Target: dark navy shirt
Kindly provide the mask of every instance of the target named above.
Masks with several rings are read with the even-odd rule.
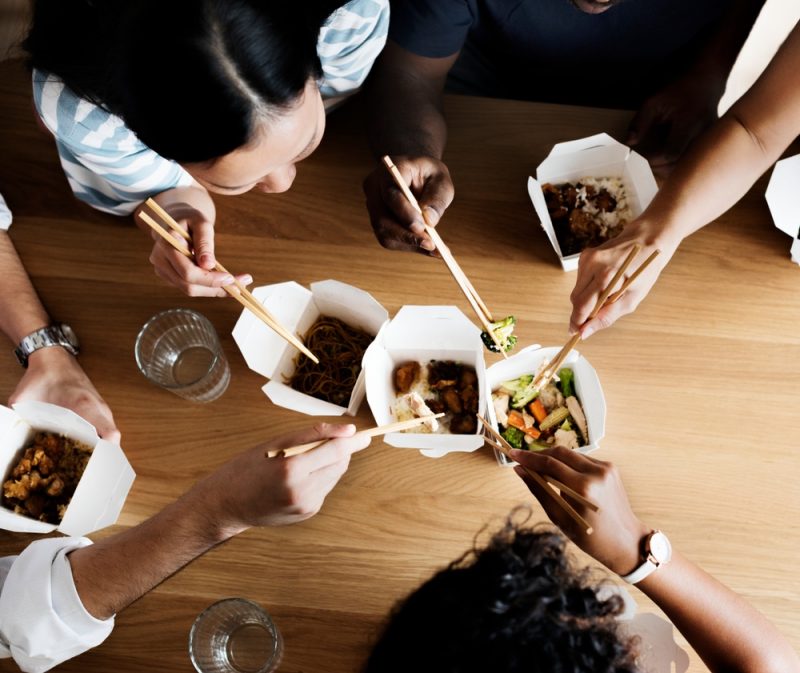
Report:
[[[634,107],[688,67],[730,4],[730,0],[625,0],[600,14],[583,13],[567,0],[393,0],[390,38],[409,51],[425,57],[442,57],[462,52],[448,79],[448,89],[480,95],[615,107]]]

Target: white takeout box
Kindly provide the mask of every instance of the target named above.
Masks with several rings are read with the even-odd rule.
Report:
[[[46,431],[60,434],[93,447],[93,451],[60,524],[45,523],[13,512],[5,507],[0,507],[0,529],[18,532],[46,533],[56,530],[71,536],[82,536],[115,523],[136,475],[119,445],[99,438],[94,427],[71,410],[47,403],[31,401],[15,403],[12,408],[0,406],[0,465],[5,482],[20,458],[22,449],[30,443],[36,431]]]
[[[796,155],[776,163],[766,191],[766,198],[775,226],[780,230],[792,237],[793,241],[790,250],[791,260],[800,265],[800,203],[797,198],[797,192],[800,185],[800,155]]]
[[[310,291],[295,282],[287,282],[255,288],[252,292],[290,333],[304,335],[320,315],[335,317],[372,335],[377,335],[388,318],[388,312],[369,293],[333,279],[310,284]],[[247,309],[243,311],[233,330],[233,337],[250,369],[271,380],[261,388],[269,399],[276,405],[310,415],[356,415],[364,397],[364,370],[359,374],[347,408],[315,398],[293,389],[282,381],[294,372],[297,350],[268,327]]]
[[[562,253],[546,204],[542,188],[545,183],[558,184],[575,181],[586,177],[601,178],[608,177],[621,179],[627,191],[629,204],[633,218],[639,216],[654,197],[658,188],[650,166],[645,158],[605,133],[601,133],[587,138],[556,144],[547,157],[537,168],[536,179],[529,177],[528,182],[529,195],[542,226],[559,258],[564,271],[576,270],[578,266],[579,253],[565,257]]]
[[[578,351],[573,350],[565,360],[561,367],[570,367],[574,373],[576,395],[584,411],[589,433],[589,444],[578,449],[582,453],[589,453],[598,448],[600,440],[605,436],[606,402],[596,371]],[[499,432],[499,427],[491,397],[492,391],[498,389],[503,382],[515,379],[526,374],[535,374],[542,364],[550,361],[559,351],[559,347],[542,348],[537,344],[525,348],[512,356],[491,366],[486,373],[487,388],[486,392],[488,419],[493,428]],[[516,464],[500,452],[495,450],[495,455],[500,465],[511,465]]]
[[[456,306],[417,306],[409,305],[401,308],[368,349],[363,360],[366,374],[366,393],[369,406],[378,426],[396,421],[393,411],[397,395],[394,388],[393,373],[396,366],[409,361],[417,361],[423,364],[431,360],[449,360],[474,366],[478,380],[479,410],[485,409],[485,387],[486,370],[480,331]],[[435,458],[441,457],[451,452],[471,452],[484,445],[479,428],[475,435],[443,434],[407,432],[385,434],[384,441],[391,446],[420,449],[423,455]]]

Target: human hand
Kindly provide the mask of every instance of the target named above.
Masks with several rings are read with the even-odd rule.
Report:
[[[209,517],[219,525],[222,540],[252,526],[275,526],[291,524],[310,518],[320,510],[325,498],[348,468],[350,456],[369,445],[370,438],[364,435],[354,437],[355,426],[320,423],[310,429],[286,435],[249,450],[230,461],[195,487],[195,495],[200,495],[200,501],[210,508]],[[282,457],[268,458],[264,454],[268,450],[287,448],[321,439],[331,440],[313,450],[287,458]]]
[[[691,73],[667,86],[643,102],[631,123],[628,132],[626,143],[647,157],[655,174],[665,178],[693,139],[718,119],[718,105],[724,89],[724,81],[718,82],[716,78],[698,73]]]
[[[222,287],[235,283],[232,275],[215,270],[214,222],[209,216],[187,204],[178,204],[166,209],[176,221],[191,236],[191,243],[187,243],[179,234],[169,231],[170,235],[194,251],[195,259],[188,258],[175,249],[159,235],[148,228],[150,234],[155,242],[149,259],[157,276],[180,289],[186,294],[193,297],[204,296],[222,297],[228,295]],[[252,284],[252,277],[245,274],[236,277],[244,285]]]
[[[425,223],[422,218],[409,203],[384,166],[380,164],[365,180],[363,184],[367,207],[374,232],[381,245],[391,250],[414,251],[434,256],[435,245],[425,231]],[[454,198],[454,188],[446,165],[433,157],[417,157],[399,156],[392,159],[425,213],[430,224],[435,227]]]
[[[608,327],[621,317],[634,311],[649,292],[663,269],[671,258],[681,240],[680,236],[660,226],[640,218],[628,224],[620,235],[598,247],[585,249],[581,254],[575,286],[570,297],[573,307],[570,319],[570,333],[580,332],[584,340],[597,331]],[[659,250],[659,254],[621,296],[618,300],[603,307],[595,318],[587,320],[594,309],[600,294],[611,280],[635,244],[641,245],[642,250],[631,266],[631,273],[655,250]]]
[[[52,346],[35,351],[29,358],[28,367],[9,400],[9,404],[25,401],[39,401],[49,403],[70,409],[93,425],[101,438],[119,444],[121,437],[110,409],[95,388],[73,355],[60,347]]]
[[[514,468],[540,503],[551,520],[580,548],[617,574],[626,576],[640,564],[640,542],[651,531],[633,513],[618,471],[611,463],[597,460],[570,449],[557,447],[540,451],[513,450],[510,456],[520,464]],[[598,506],[596,513],[562,492],[562,497],[569,502],[594,530],[588,535],[540,485],[525,472],[524,468],[555,478]]]

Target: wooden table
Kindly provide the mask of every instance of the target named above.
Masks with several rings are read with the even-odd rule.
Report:
[[[608,402],[607,434],[597,456],[619,464],[635,509],[648,524],[667,530],[675,546],[755,604],[800,648],[798,557],[800,506],[797,405],[800,397],[800,271],[788,258],[789,239],[771,226],[761,182],[733,211],[686,242],[638,312],[590,340],[582,350],[598,370]],[[189,299],[156,279],[147,260],[151,242],[129,222],[93,211],[72,198],[51,141],[33,124],[28,78],[18,63],[0,65],[0,188],[16,215],[11,235],[51,315],[74,325],[84,345],[82,364],[116,414],[126,453],[138,475],[117,526],[98,533],[96,539],[141,522],[234,454],[278,433],[309,425],[313,419],[272,406],[260,390],[264,380],[247,368],[229,334],[240,312],[234,301]],[[290,528],[249,531],[198,560],[121,614],[111,637],[99,648],[61,666],[61,671],[191,671],[186,642],[192,621],[202,609],[223,596],[242,596],[258,601],[273,614],[287,641],[282,671],[339,673],[358,669],[389,607],[418,583],[467,549],[484,523],[498,523],[515,504],[534,501],[512,471],[497,467],[488,449],[434,460],[376,442],[357,457],[318,517]],[[446,100],[450,134],[447,158],[458,194],[439,230],[483,296],[498,314],[517,314],[521,343],[559,344],[565,341],[574,274],[562,272],[528,201],[525,181],[554,143],[603,131],[622,138],[630,113],[451,96]],[[218,197],[218,254],[232,270],[253,273],[257,284],[334,278],[367,289],[393,314],[404,304],[442,303],[469,309],[442,263],[421,256],[387,252],[375,242],[363,204],[361,181],[372,165],[356,109],[334,112],[322,147],[301,166],[295,186],[287,195]],[[234,374],[228,393],[211,405],[194,405],[151,386],[136,370],[132,347],[138,329],[154,312],[189,305],[210,317],[220,334]],[[21,374],[8,345],[0,350],[0,399],[7,400]],[[15,553],[34,536],[0,533],[0,553]],[[372,421],[365,402],[356,422],[365,427]],[[656,609],[634,590],[642,609]],[[690,670],[703,670],[694,653]]]

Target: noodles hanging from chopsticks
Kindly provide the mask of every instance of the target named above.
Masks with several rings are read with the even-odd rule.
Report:
[[[320,316],[305,335],[304,344],[321,360],[317,365],[301,352],[295,360],[295,370],[287,382],[293,389],[319,399],[346,407],[361,369],[361,364],[364,353],[374,337],[333,317]]]

